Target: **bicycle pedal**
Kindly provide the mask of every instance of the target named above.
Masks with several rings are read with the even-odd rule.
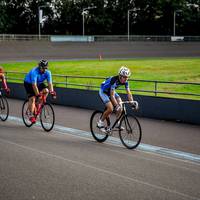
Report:
[[[105,128],[106,134],[110,136],[112,135],[112,129],[110,128]]]

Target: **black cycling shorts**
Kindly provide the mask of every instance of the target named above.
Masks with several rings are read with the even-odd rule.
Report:
[[[33,96],[35,96],[35,92],[34,92],[32,84],[25,82],[24,81],[24,86],[27,93],[28,97],[29,98]],[[38,85],[37,85],[39,92],[48,87],[43,83],[42,83]]]

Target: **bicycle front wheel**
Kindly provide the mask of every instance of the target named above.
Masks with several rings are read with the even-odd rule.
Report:
[[[55,116],[53,108],[51,105],[52,104],[46,103],[45,103],[41,111],[40,116],[40,121],[43,129],[48,132],[52,130],[54,126],[55,120]]]
[[[22,111],[22,118],[25,125],[25,126],[30,127],[34,124],[29,120],[29,112],[30,112],[28,108],[28,102],[29,104],[28,100],[25,100],[24,104],[23,102]]]
[[[139,122],[137,118],[133,116],[131,116],[125,115],[121,121],[120,125],[121,129],[120,128],[119,133],[120,139],[122,143],[125,147],[129,149],[133,149],[137,147],[140,144],[142,136],[142,130]]]
[[[6,97],[2,96],[0,98],[0,118],[2,121],[6,121],[8,117],[9,113],[9,105],[7,100]]]
[[[96,141],[100,142],[101,143],[105,141],[108,137],[108,135],[103,132],[97,127],[97,123],[101,117],[103,113],[104,112],[98,111],[94,111],[94,112],[91,117],[90,120],[90,127],[92,135]]]

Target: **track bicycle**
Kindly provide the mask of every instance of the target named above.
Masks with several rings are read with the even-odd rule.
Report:
[[[0,118],[2,121],[6,121],[8,117],[9,113],[9,106],[6,96],[5,97],[2,91],[2,87],[0,90]]]
[[[36,101],[35,106],[34,116],[37,122],[38,118],[39,118],[41,125],[44,130],[48,132],[52,130],[54,126],[55,120],[55,114],[52,106],[50,103],[46,102],[46,97],[42,92],[41,95],[41,100]],[[29,103],[28,99],[24,101],[22,108],[22,118],[24,123],[27,127],[31,127],[34,123],[33,123],[29,120],[30,112],[28,108],[28,103]]]
[[[94,111],[90,119],[90,127],[92,135],[96,141],[100,142],[101,143],[105,141],[108,137],[109,136],[113,135],[114,131],[116,131],[119,133],[119,137],[122,143],[126,148],[130,149],[134,149],[140,144],[142,136],[142,131],[141,126],[138,119],[137,120],[136,116],[127,114],[126,108],[126,104],[128,104],[133,103],[130,101],[124,101],[120,104],[122,104],[122,112],[120,116],[115,120],[111,120],[110,116],[105,120],[106,124],[105,131],[102,131],[97,125],[97,123],[102,116],[104,112],[98,110]],[[111,126],[111,121],[115,121],[114,122]],[[119,127],[117,127],[117,126],[119,122]]]

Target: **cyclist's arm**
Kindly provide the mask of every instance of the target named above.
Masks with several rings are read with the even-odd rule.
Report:
[[[113,106],[117,106],[118,104],[118,103],[115,97],[115,90],[113,89],[111,89],[110,94],[111,101],[113,105]]]
[[[50,92],[54,91],[53,84],[50,82],[48,82],[48,87]]]
[[[126,88],[128,99],[129,101],[133,101],[133,97],[131,92],[129,88]]]
[[[6,90],[8,89],[6,79],[4,73],[0,73],[0,78],[2,81],[3,88]]]
[[[39,94],[39,90],[37,86],[37,82],[38,76],[36,72],[35,71],[31,72],[31,76],[30,74],[31,78],[30,78],[34,93],[35,93],[35,96],[38,96]]]
[[[47,71],[47,77],[48,87],[50,92],[53,92],[54,90],[52,82],[52,78],[51,71]]]

